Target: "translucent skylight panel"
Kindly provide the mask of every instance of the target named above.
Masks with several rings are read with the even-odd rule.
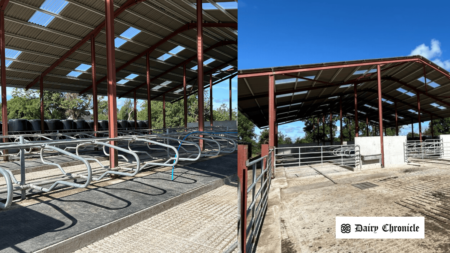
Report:
[[[203,10],[217,10],[217,9],[213,4],[209,3],[203,3],[202,6]]]
[[[290,106],[291,105],[285,105],[281,106],[277,106],[277,108],[282,108]]]
[[[290,105],[293,106],[300,105],[302,103],[300,102],[296,103]]]
[[[277,95],[276,98],[288,97],[292,96],[292,93],[288,93],[288,94]]]
[[[126,84],[129,80],[123,79],[119,81],[118,80],[117,84],[121,84],[122,85]]]
[[[417,112],[411,109],[407,110],[412,113],[413,113],[417,114]]]
[[[313,79],[316,77],[314,76],[304,76],[306,77],[302,77],[305,78],[309,79]],[[307,80],[299,78],[298,81],[299,82],[306,81],[310,81],[308,80]]]
[[[204,65],[207,65],[215,61],[215,59],[213,58],[211,58],[209,59],[205,61],[204,60]]]
[[[121,36],[128,39],[131,39],[141,32],[141,30],[139,30],[133,27],[130,27],[119,36]]]
[[[406,92],[408,93],[404,93],[411,97],[415,96],[415,94],[411,92]]]
[[[9,60],[5,60],[5,66],[8,67],[9,67],[9,65],[13,62]]]
[[[436,103],[431,103],[430,105],[434,106],[435,107],[439,107],[440,105]]]
[[[152,90],[157,90],[163,86],[158,85],[154,87],[153,86]]]
[[[16,58],[22,53],[21,51],[5,48],[5,54],[6,58],[18,59]]]
[[[340,88],[347,88],[353,85],[349,84],[346,84],[348,85],[342,85],[338,87]]]
[[[135,74],[131,74],[126,77],[124,78],[129,79],[133,79],[137,77],[139,75]]]
[[[366,104],[363,106],[365,106],[372,109],[376,110],[378,109],[374,107]]]
[[[165,86],[173,82],[171,81],[166,81],[160,84],[161,86]]]
[[[41,6],[40,8],[47,11],[57,14],[59,14],[64,8],[68,3],[67,1],[63,0],[46,0]]]
[[[338,96],[334,96],[332,97],[327,98],[329,99],[335,99],[340,97]]]
[[[47,27],[50,22],[54,19],[54,16],[38,11],[36,11],[33,15],[28,21],[28,22],[46,27]]]
[[[275,96],[278,98],[285,97],[286,97],[298,95],[307,93],[307,91],[299,91],[299,92],[284,94]]]
[[[120,47],[127,42],[126,40],[122,39],[117,37],[116,39],[115,37],[115,47],[118,48]]]
[[[198,69],[198,65],[195,66],[190,69],[194,70],[197,70]]]
[[[222,8],[227,9],[238,9],[238,3],[236,2],[221,2],[216,4],[220,5]]]
[[[399,88],[396,90],[402,93],[406,93],[408,91],[402,88]]]
[[[389,100],[382,98],[382,101],[388,103],[389,104],[393,104],[393,102]]]
[[[80,64],[75,70],[82,71],[86,71],[91,68],[91,65],[84,64]]]
[[[169,53],[174,54],[176,54],[184,50],[185,48],[181,46],[178,46],[173,49],[169,51]]]
[[[443,106],[439,106],[438,108],[442,110],[445,110],[447,108]]]
[[[67,76],[72,77],[77,77],[83,73],[76,71],[71,71],[71,72],[67,74]]]
[[[294,97],[296,95],[306,94],[308,92],[306,91],[301,91],[293,93]]]
[[[225,71],[233,67],[229,65],[225,67],[220,70]]]
[[[357,111],[362,114],[366,114],[366,113],[362,111]]]
[[[361,75],[365,74],[374,73],[378,71],[376,69],[372,69],[370,70],[358,70],[353,73],[353,75]]]
[[[275,84],[277,85],[281,84],[294,83],[296,82],[297,78],[290,78],[288,79],[283,79],[275,80]]]
[[[427,85],[431,86],[433,88],[439,87],[440,85],[436,83],[429,79],[427,79]],[[421,77],[416,80],[422,81],[420,82],[425,83],[425,79],[423,75],[422,77]]]
[[[171,57],[173,56],[171,55],[166,53],[164,54],[158,58],[156,59],[163,61],[164,61],[170,58]]]

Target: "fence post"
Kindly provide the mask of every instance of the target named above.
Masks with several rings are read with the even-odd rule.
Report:
[[[239,244],[240,244],[242,253],[246,253],[246,241],[247,213],[247,184],[248,180],[247,178],[248,174],[247,172],[248,168],[246,166],[246,162],[248,158],[248,146],[240,144],[238,147],[238,167],[237,165],[240,188],[240,217],[240,240]]]

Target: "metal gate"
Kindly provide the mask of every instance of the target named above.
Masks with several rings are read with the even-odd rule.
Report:
[[[277,147],[275,155],[275,167],[287,167],[296,166],[300,167],[305,166],[315,166],[313,165],[336,167],[342,167],[357,168],[361,166],[361,158],[359,145],[337,145],[315,146],[282,147]]]
[[[421,141],[407,141],[404,145],[404,150],[405,162],[408,162],[408,158],[425,159],[434,159],[445,158],[446,153],[450,154],[450,152],[445,152],[445,146],[450,147],[450,142],[449,145],[444,145],[443,141],[439,139],[430,139],[425,141],[419,142]]]

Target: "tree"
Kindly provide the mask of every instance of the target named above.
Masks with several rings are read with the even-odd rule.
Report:
[[[450,132],[450,118],[444,118],[442,119],[436,119],[432,121],[433,131],[435,135],[444,134],[449,134]],[[431,121],[428,127],[430,130],[430,136],[431,134]]]
[[[66,115],[75,120],[80,119],[84,116],[86,116],[90,115],[90,111],[92,108],[92,95],[85,95],[87,94],[80,95],[77,93],[65,93],[64,98],[61,102],[61,108],[65,109],[66,111]]]
[[[118,119],[121,120],[134,120],[134,107],[132,102],[131,99],[126,99],[123,106],[121,107],[117,116]]]

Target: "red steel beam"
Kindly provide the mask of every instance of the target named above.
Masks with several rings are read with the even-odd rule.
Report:
[[[109,137],[114,138],[118,136],[117,127],[117,104],[115,62],[115,56],[114,33],[114,21],[115,15],[114,8],[114,4],[113,0],[105,0],[105,10],[106,32],[106,43],[107,65],[107,83],[108,105],[109,131]],[[110,147],[110,168],[114,168],[118,165],[117,154],[116,150]],[[111,145],[115,145],[115,141],[111,141]]]
[[[220,69],[234,61],[238,59],[236,58],[233,59],[222,64],[206,72],[204,72],[204,75],[207,75],[214,72],[219,69]],[[182,83],[181,85],[176,86],[172,88],[171,89],[159,94],[153,98],[155,99],[163,95],[178,89],[178,88],[182,87]],[[194,78],[187,81],[188,83],[196,79]]]
[[[154,77],[153,80],[154,81],[169,73],[178,68],[181,67],[194,60],[199,56],[195,55],[191,57],[173,67]],[[204,54],[205,53],[215,48],[222,46],[234,44],[238,44],[237,43],[236,41],[221,41],[212,46],[207,49],[204,50]],[[131,92],[136,90],[142,87],[145,84],[140,84],[140,85],[122,94],[120,97],[124,97],[125,96]],[[88,88],[79,93],[83,93],[87,91],[90,87],[89,86]]]
[[[7,105],[6,72],[6,62],[5,49],[6,45],[5,39],[4,10],[9,1],[1,1],[0,20],[0,33],[1,67],[1,91],[2,95],[1,99],[2,103],[2,135],[8,135],[8,124]],[[6,142],[9,140],[5,138],[2,142]],[[6,149],[3,151],[7,151]]]
[[[354,102],[355,118],[355,137],[359,137],[359,125],[358,116],[357,99],[357,84],[354,84]]]
[[[421,117],[420,113],[421,115],[420,104],[420,93],[416,93],[417,95],[417,104],[418,116],[419,132],[419,139],[422,143],[422,139],[421,124]]]
[[[187,127],[187,93],[186,88],[187,84],[186,79],[186,65],[183,65],[183,81],[184,99],[184,125],[186,129]]]
[[[101,23],[93,30],[74,46],[62,56],[41,74],[41,76],[45,77],[46,75],[60,64],[65,60],[72,54],[88,41],[91,39],[91,36],[95,36],[105,27],[106,23],[106,18],[105,16],[105,20]],[[121,7],[114,12],[114,9],[112,14],[110,15],[114,18],[113,19],[122,13],[127,9],[141,2],[146,1],[144,0],[127,0]],[[33,86],[38,82],[39,78],[39,77],[35,78],[31,83],[26,86],[26,90],[27,90]]]
[[[198,119],[198,123],[199,131],[204,131],[204,103],[203,80],[203,28],[202,23],[203,25],[202,6],[202,0],[196,0],[197,20],[197,58],[198,66],[197,70],[198,74],[198,113],[199,111]],[[201,150],[204,150],[203,144],[203,140],[199,140],[199,145]],[[201,134],[200,137],[204,137]]]
[[[91,72],[93,91],[93,113],[94,127],[94,131],[97,132],[98,130],[98,106],[97,91],[96,72],[96,68],[95,47],[95,37],[93,34],[91,37]],[[97,133],[95,133],[95,136],[97,136]]]
[[[268,97],[269,95],[269,109],[268,107],[269,113],[269,149],[273,149],[275,145],[275,94],[274,95],[275,88],[275,80],[273,75],[272,74],[269,78]]]
[[[237,174],[239,179],[240,189],[240,199],[241,203],[240,204],[241,208],[240,217],[240,247],[242,249],[242,253],[246,253],[247,239],[247,203],[248,173],[247,169],[246,162],[248,158],[248,146],[240,144],[238,146],[238,151]]]
[[[1,0],[0,3],[0,9],[4,11],[5,9],[6,11],[6,8],[9,2],[9,0]],[[3,22],[3,19],[2,20]]]
[[[381,77],[381,66],[379,65],[377,65],[378,77],[378,103],[379,119],[379,123],[380,141],[381,155],[382,161],[381,159],[382,165],[383,168],[385,166],[384,151],[383,135],[382,131],[383,127],[383,120],[382,101],[382,96]]]
[[[238,78],[248,78],[261,76],[276,75],[295,73],[305,72],[309,71],[313,71],[333,69],[342,68],[355,67],[375,65],[383,65],[393,63],[416,62],[420,60],[419,58],[412,58],[410,59],[392,60],[378,61],[361,63],[347,64],[342,64],[330,66],[317,67],[300,69],[287,70],[256,73],[246,74],[240,74],[239,73]]]
[[[419,63],[420,62],[430,67],[439,72],[445,76],[450,80],[450,75],[440,68],[437,67],[427,62],[422,59],[419,59]]]
[[[152,129],[151,107],[151,84],[150,67],[150,63],[149,54],[146,54],[146,78],[147,92],[148,116],[148,125],[149,129]]]

